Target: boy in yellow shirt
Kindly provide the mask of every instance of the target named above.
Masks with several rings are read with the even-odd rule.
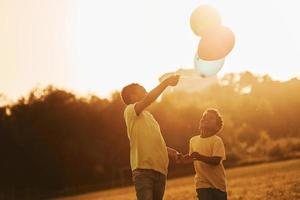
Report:
[[[197,195],[200,200],[227,200],[226,183],[226,179],[225,170],[222,161],[226,159],[224,145],[222,139],[216,135],[222,129],[223,125],[223,121],[219,113],[216,109],[207,109],[204,113],[200,121],[199,126],[199,130],[200,134],[191,138],[190,141],[189,154],[184,156],[185,157],[180,158],[180,162],[183,163],[193,162],[196,174],[194,180],[195,182]]]
[[[135,185],[136,195],[138,200],[162,200],[164,193],[169,161],[168,155],[175,160],[176,160],[179,154],[177,151],[171,148],[167,147],[161,133],[159,125],[152,115],[147,111],[145,109],[158,98],[161,93],[169,86],[173,86],[177,85],[179,79],[179,75],[173,75],[163,81],[156,87],[148,93],[146,91],[144,87],[138,84],[134,83],[127,86],[122,89],[121,95],[124,102],[127,105],[124,111],[124,116],[127,128],[127,133],[130,144],[130,160],[134,185]]]

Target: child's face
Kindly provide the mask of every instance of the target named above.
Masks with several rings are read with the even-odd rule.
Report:
[[[205,131],[205,132],[214,133],[216,129],[216,121],[217,123],[216,115],[213,113],[207,112],[205,113],[204,113],[200,121],[199,125],[199,129]]]

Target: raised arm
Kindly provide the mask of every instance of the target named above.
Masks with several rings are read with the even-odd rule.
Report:
[[[195,160],[199,160],[208,164],[216,166],[216,165],[220,164],[222,158],[218,156],[214,156],[210,157],[202,155],[196,152],[193,152],[191,155],[191,157]]]
[[[173,86],[177,85],[179,79],[179,75],[173,75],[166,79],[162,82],[156,87],[147,94],[141,101],[136,103],[134,108],[137,115],[138,115],[147,107],[156,100],[165,89],[169,86]]]

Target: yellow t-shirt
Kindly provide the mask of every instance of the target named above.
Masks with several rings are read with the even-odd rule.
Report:
[[[140,169],[151,169],[160,172],[165,175],[167,175],[169,162],[166,144],[161,134],[160,127],[156,120],[154,118],[149,112],[144,110],[138,116],[136,113],[134,107],[135,104],[130,104],[125,108],[124,115],[125,120],[127,128],[127,132],[130,143],[130,161],[132,170],[139,168]]]
[[[194,179],[197,190],[199,188],[215,188],[220,190],[226,192],[226,179],[225,170],[222,161],[226,159],[224,146],[223,142],[221,138],[215,135],[207,138],[201,138],[199,134],[198,136],[191,137],[190,142],[190,147],[189,154],[191,155],[192,152],[197,152],[202,155],[211,157],[212,156],[218,156],[223,158],[220,164],[215,166],[207,164],[201,161],[194,161],[194,166],[196,174]]]

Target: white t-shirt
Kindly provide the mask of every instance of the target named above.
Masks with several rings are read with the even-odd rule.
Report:
[[[135,104],[130,104],[125,108],[124,115],[125,120],[127,128],[127,132],[130,143],[130,161],[132,170],[137,169],[151,169],[160,172],[165,175],[167,175],[169,162],[166,144],[161,134],[160,127],[156,120],[154,118],[148,111],[144,110],[138,116],[136,113],[134,107]]]
[[[194,161],[194,166],[196,174],[195,177],[195,182],[196,188],[215,188],[220,190],[226,192],[226,178],[225,171],[222,161],[224,160],[226,159],[224,145],[222,139],[218,136],[215,135],[210,137],[205,138],[201,138],[199,134],[190,139],[190,147],[189,154],[191,155],[192,152],[197,152],[202,155],[210,157],[215,156],[223,157],[222,158],[221,164],[214,166],[198,160]]]

